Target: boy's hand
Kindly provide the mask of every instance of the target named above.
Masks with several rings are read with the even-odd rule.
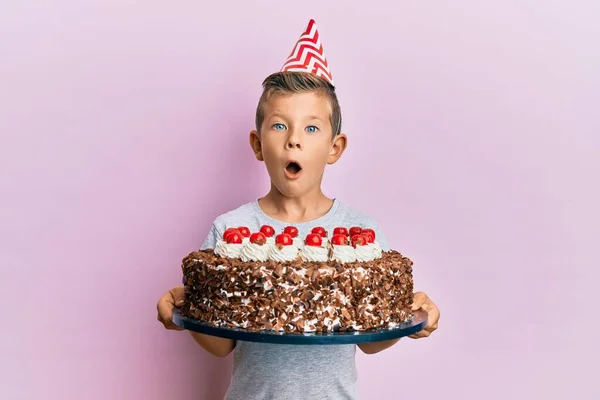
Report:
[[[418,292],[414,294],[412,309],[414,311],[421,309],[427,312],[428,316],[428,322],[426,327],[422,330],[413,335],[409,335],[409,337],[415,339],[427,337],[434,331],[438,328],[438,322],[440,317],[440,313],[437,307],[425,293],[421,292]]]
[[[161,322],[167,330],[182,330],[184,329],[174,324],[172,321],[174,307],[179,307],[183,305],[185,294],[183,285],[173,288],[161,297],[157,304],[157,320]]]

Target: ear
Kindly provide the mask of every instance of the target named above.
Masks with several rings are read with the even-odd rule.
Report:
[[[328,158],[327,163],[329,164],[333,164],[339,160],[345,150],[347,146],[347,135],[341,133],[333,138],[332,145]]]
[[[250,133],[249,139],[250,145],[254,153],[257,160],[260,161],[264,161],[262,153],[262,147],[260,139],[260,135],[258,131],[254,130],[253,129]]]

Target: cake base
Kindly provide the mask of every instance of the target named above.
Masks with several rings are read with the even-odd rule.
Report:
[[[367,331],[374,329],[387,329],[407,320],[410,316],[413,296],[412,261],[393,250],[383,253],[381,257],[369,262],[308,262],[298,258],[288,261],[245,262],[239,259],[217,256],[211,249],[191,253],[182,262],[186,300],[179,311],[184,316],[217,326],[255,331],[271,330],[298,333],[316,332]]]
[[[184,329],[208,335],[242,341],[268,343],[296,345],[332,345],[353,344],[391,340],[414,334],[424,329],[427,324],[427,313],[422,310],[412,311],[412,317],[407,321],[400,323],[394,328],[344,332],[312,332],[308,333],[288,332],[270,330],[252,331],[241,328],[218,327],[202,321],[183,316],[175,308],[173,318],[173,322],[178,326]]]

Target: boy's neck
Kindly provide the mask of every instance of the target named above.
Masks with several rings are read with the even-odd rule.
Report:
[[[319,186],[315,191],[299,197],[294,198],[290,198],[283,195],[272,185],[270,192],[258,201],[260,208],[265,214],[274,219],[290,223],[300,223],[320,218],[329,212],[333,205],[333,200],[324,195]]]

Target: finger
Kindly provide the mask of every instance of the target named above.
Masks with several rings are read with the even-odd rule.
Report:
[[[413,302],[411,307],[412,311],[416,311],[416,310],[420,309],[425,302],[427,298],[425,294],[421,292],[418,292],[414,294],[413,298]]]
[[[440,313],[438,308],[434,306],[430,306],[430,310],[426,310],[428,313],[428,325],[437,325],[439,321],[440,317]]]
[[[413,335],[409,335],[410,338],[417,339],[428,337],[430,334],[431,333],[426,330],[422,330]]]
[[[423,337],[423,334],[424,330],[420,330],[422,331],[417,332],[414,334],[410,335],[410,337],[415,338],[419,338]]]
[[[436,323],[426,328],[425,329],[431,333],[436,330],[438,329],[438,324]]]
[[[432,303],[427,303],[423,305],[423,310],[427,311],[427,326],[424,328],[430,332],[432,332],[437,329],[439,318],[440,316],[439,311],[436,306]]]
[[[172,321],[173,313],[173,308],[174,306],[172,297],[170,293],[162,297],[159,301],[157,305],[158,313],[158,320],[164,325],[166,329],[173,329],[175,326]]]
[[[175,306],[179,307],[183,305],[185,298],[185,290],[183,286],[179,286],[170,290],[170,292],[173,298]]]

